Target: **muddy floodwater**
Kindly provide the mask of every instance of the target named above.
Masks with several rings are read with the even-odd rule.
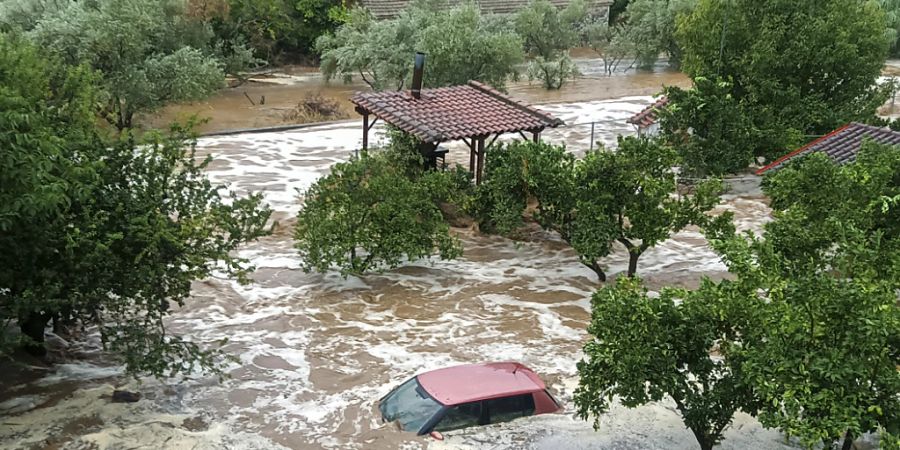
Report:
[[[348,84],[336,79],[327,83],[319,72],[303,67],[293,67],[271,74],[257,77],[239,87],[224,89],[206,101],[169,106],[151,115],[139,118],[144,127],[164,127],[174,120],[184,121],[193,116],[210,120],[197,128],[202,132],[265,127],[292,124],[285,116],[302,99],[308,95],[316,95],[337,100],[347,117],[358,118],[349,99],[355,91],[370,91],[369,87],[357,78]],[[662,86],[690,86],[690,80],[682,73],[670,69],[662,61],[651,71],[638,71],[621,72],[609,77],[604,75],[601,61],[594,59],[580,58],[575,60],[582,75],[569,83],[562,90],[548,91],[542,88],[539,82],[530,83],[527,79],[508,85],[508,89],[513,96],[528,102],[538,104],[572,102],[617,98],[630,95],[654,95],[660,92]]]
[[[225,350],[237,359],[228,366],[226,381],[196,375],[187,380],[134,380],[121,376],[121,368],[90,350],[97,346],[96,337],[76,346],[50,339],[60,364],[17,369],[0,384],[0,449],[274,449],[693,449],[697,444],[667,401],[631,410],[617,406],[598,423],[598,429],[574,417],[571,396],[577,382],[575,367],[585,342],[590,296],[599,285],[593,273],[579,264],[576,255],[554,235],[534,230],[527,240],[518,242],[454,228],[464,247],[464,256],[454,261],[415,260],[398,269],[362,278],[302,273],[291,240],[291,225],[300,205],[296,195],[340,161],[346,160],[361,141],[360,122],[350,121],[292,131],[207,138],[200,141],[201,150],[216,157],[209,174],[240,192],[261,191],[277,212],[277,233],[239,251],[256,265],[255,283],[244,286],[216,277],[195,284],[192,298],[168,319],[170,331],[209,346],[226,339]],[[564,412],[447,434],[444,442],[401,432],[381,422],[374,403],[394,386],[421,371],[457,364],[501,360],[518,360],[538,371],[565,406]],[[609,97],[571,100],[587,93],[579,88],[543,96],[542,108],[571,124],[594,124],[567,127],[545,133],[547,141],[565,143],[577,154],[596,144],[614,146],[616,135],[634,132],[624,121],[650,103],[652,94],[672,76],[647,74],[609,82]],[[724,267],[696,229],[687,229],[642,256],[639,269],[653,290],[668,284],[695,286],[703,276],[724,277]],[[718,211],[733,210],[740,228],[759,230],[771,213],[751,178],[724,197]],[[738,414],[722,449],[789,449],[781,433],[763,429],[751,418]],[[114,387],[142,392],[141,402],[116,405],[109,400]],[[622,250],[604,261],[612,277],[626,269],[627,258]],[[513,86],[514,96],[533,101],[529,87]],[[468,161],[461,147],[452,147],[450,161]]]

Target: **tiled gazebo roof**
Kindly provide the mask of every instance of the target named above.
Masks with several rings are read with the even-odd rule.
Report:
[[[658,111],[666,107],[669,103],[669,99],[665,96],[662,96],[653,103],[627,120],[628,123],[638,126],[640,128],[646,128],[651,126],[658,121]]]
[[[467,85],[421,90],[421,98],[415,99],[409,91],[387,91],[354,94],[351,99],[360,114],[371,114],[425,142],[441,142],[473,137],[524,131],[538,132],[548,127],[556,127],[563,124],[561,120],[516,100],[480,82],[470,81]]]
[[[762,175],[769,171],[779,169],[793,159],[815,152],[822,152],[829,156],[833,161],[839,164],[854,162],[866,138],[878,144],[900,145],[900,133],[887,128],[878,127],[856,123],[850,123],[786,155],[757,171],[757,175]]]

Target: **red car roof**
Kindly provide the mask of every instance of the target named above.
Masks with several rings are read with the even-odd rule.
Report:
[[[519,363],[510,362],[463,365],[440,369],[420,374],[417,378],[422,387],[437,401],[447,406],[481,400],[524,394],[544,390],[546,385],[532,370]]]

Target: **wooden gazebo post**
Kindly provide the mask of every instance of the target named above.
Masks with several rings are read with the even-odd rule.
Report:
[[[368,113],[363,113],[363,131],[362,150],[367,152],[368,146],[369,119],[368,121],[369,116]]]
[[[477,140],[477,147],[478,145],[477,155],[476,185],[480,185],[482,180],[483,174],[483,170],[485,155],[485,137],[479,137]]]

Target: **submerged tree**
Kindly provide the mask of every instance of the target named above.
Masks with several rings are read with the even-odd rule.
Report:
[[[303,270],[325,272],[335,267],[344,275],[359,275],[374,270],[382,270],[399,266],[403,261],[428,257],[437,252],[441,259],[452,259],[460,255],[462,250],[458,240],[449,234],[449,228],[437,203],[447,197],[452,190],[452,177],[456,172],[424,172],[414,167],[422,161],[412,148],[397,148],[390,150],[378,150],[366,152],[348,162],[335,164],[330,174],[320,179],[303,195],[304,205],[298,216],[294,235]]]
[[[129,372],[163,376],[192,373],[196,368],[217,371],[216,352],[167,333],[164,320],[174,306],[187,300],[192,282],[219,272],[245,282],[250,266],[233,253],[237,246],[266,234],[270,211],[257,196],[223,198],[222,186],[212,185],[204,171],[210,160],[197,157],[189,131],[175,127],[169,136],[151,135],[139,141],[129,136],[109,141],[95,128],[93,110],[95,99],[90,70],[57,64],[23,42],[0,37],[0,58],[7,69],[0,76],[6,113],[0,121],[4,151],[0,155],[0,316],[3,325],[18,323],[25,343],[36,353],[42,352],[45,328],[51,320],[58,330],[74,327],[97,327],[105,348],[123,359]],[[0,352],[8,352],[19,342],[2,338]]]
[[[627,276],[636,275],[639,258],[644,252],[690,224],[703,224],[706,220],[706,213],[718,203],[721,184],[714,180],[698,184],[691,195],[680,192],[674,168],[679,162],[677,153],[670,147],[646,138],[627,137],[619,139],[619,148],[614,152],[602,150],[588,152],[582,160],[576,160],[562,148],[540,143],[516,143],[489,155],[484,183],[478,189],[474,202],[481,205],[476,213],[481,223],[502,233],[509,233],[520,223],[522,214],[529,199],[538,201],[535,217],[543,228],[557,232],[579,254],[582,263],[593,270],[603,282],[607,277],[599,261],[611,254],[615,243],[622,245],[629,253]]]
[[[745,360],[745,374],[763,399],[760,419],[764,425],[782,428],[787,434],[801,438],[807,445],[842,440],[844,449],[849,449],[854,439],[865,433],[879,431],[897,436],[900,424],[900,372],[900,310],[897,306],[897,293],[900,288],[900,212],[892,202],[900,195],[900,148],[868,145],[854,163],[839,167],[823,155],[814,154],[775,173],[765,180],[764,191],[772,198],[775,220],[766,226],[763,237],[737,236],[729,232],[718,233],[713,242],[740,283],[747,285],[748,293],[743,303],[754,319],[745,330],[746,340],[739,356]]]
[[[475,3],[464,3],[448,10],[441,9],[436,1],[416,1],[395,19],[377,21],[364,9],[352,10],[347,21],[332,35],[323,35],[315,46],[322,55],[321,69],[327,79],[340,78],[347,82],[357,75],[374,90],[401,89],[408,85],[412,72],[412,57],[417,50],[428,54],[423,84],[430,87],[464,84],[470,80],[478,80],[502,89],[508,80],[517,76],[516,66],[523,60],[521,41],[509,25],[499,18],[482,15]]]
[[[635,407],[669,397],[673,400],[685,424],[694,434],[702,450],[709,450],[722,441],[725,430],[738,410],[753,414],[759,406],[753,390],[742,380],[741,359],[730,357],[730,349],[741,345],[740,310],[731,291],[738,286],[718,286],[707,280],[700,290],[693,292],[677,289],[664,289],[659,296],[649,296],[639,279],[619,279],[615,285],[601,290],[592,297],[592,318],[588,329],[591,339],[584,347],[585,359],[578,363],[579,383],[574,399],[579,416],[584,419],[593,418],[595,427],[599,426],[601,417],[617,399],[627,407]]]

